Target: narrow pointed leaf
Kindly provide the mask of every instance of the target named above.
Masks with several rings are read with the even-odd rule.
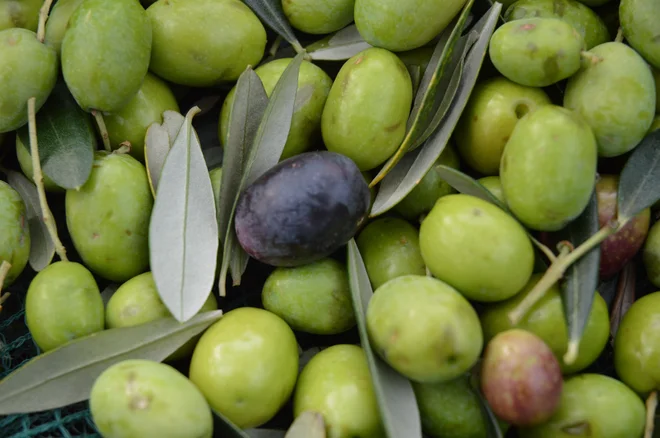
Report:
[[[150,263],[155,283],[161,299],[176,319],[182,322],[192,318],[201,308],[211,291],[215,277],[218,251],[218,228],[214,197],[210,178],[197,136],[192,126],[192,119],[198,109],[193,107],[189,112],[164,164],[153,208],[149,230]]]
[[[441,178],[460,193],[471,195],[492,203],[504,210],[508,212],[508,207],[497,198],[485,187],[476,180],[460,171],[444,165],[437,165],[436,170]]]
[[[565,280],[561,286],[564,310],[568,331],[569,346],[574,345],[577,349],[590,314],[595,292],[597,288],[599,279],[600,246],[597,246],[570,266],[566,273]],[[560,234],[562,239],[567,240],[576,248],[599,230],[597,199],[594,191],[590,201],[583,213],[566,227]]]
[[[504,434],[503,434],[498,421],[491,408],[481,392],[478,388],[475,388],[475,392],[477,393],[479,399],[483,417],[487,428],[487,438],[504,438]]]
[[[454,49],[463,30],[474,0],[467,0],[460,15],[455,18],[441,35],[430,60],[415,97],[408,123],[406,135],[398,149],[383,166],[377,175],[370,184],[370,188],[378,183],[387,175],[409,150],[413,149],[421,135],[425,131],[434,115],[436,95],[445,93],[445,89],[440,89],[439,84],[444,75],[452,75],[453,71],[450,66],[454,57]]]
[[[325,38],[310,45],[305,49],[312,60],[338,61],[343,60],[347,60],[361,52],[373,47],[364,40],[354,24],[348,26]]]
[[[30,245],[29,264],[32,269],[37,272],[41,271],[51,263],[55,253],[54,245],[47,228],[42,218],[42,213],[40,205],[38,192],[36,186],[23,175],[17,172],[9,170],[8,175],[8,183],[18,192],[26,206],[26,213],[30,235]]]
[[[108,303],[110,299],[118,289],[120,285],[114,284],[109,284],[101,293],[101,297],[105,307]]]
[[[236,240],[235,233],[232,226],[233,222],[234,207],[241,190],[241,186],[250,148],[254,142],[261,121],[269,101],[261,80],[251,68],[247,68],[238,79],[232,107],[227,140],[223,156],[223,169],[219,197],[216,201],[218,206],[218,227],[223,249],[219,279],[220,296],[225,296],[226,275],[228,271],[234,248],[240,246]]]
[[[218,421],[214,424],[214,434],[223,438],[252,438],[248,432],[241,429],[233,423],[223,415],[217,411],[213,410],[213,413],[216,417]]]
[[[145,138],[145,165],[153,197],[155,197],[157,191],[158,183],[166,158],[177,135],[185,119],[182,115],[174,111],[167,110],[163,114],[163,124],[153,123],[148,129]]]
[[[294,33],[292,28],[285,16],[281,4],[281,0],[243,0],[266,24],[270,28],[293,46],[298,51],[303,50]]]
[[[291,125],[296,98],[300,66],[303,60],[303,53],[296,56],[288,65],[274,87],[256,133],[253,143],[249,145],[238,192],[232,197],[234,201],[229,216],[229,221],[225,236],[223,259],[220,272],[220,285],[221,297],[225,294],[225,282],[227,270],[230,269],[234,286],[240,284],[240,279],[246,268],[248,260],[248,256],[238,242],[233,225],[233,218],[240,194],[261,175],[278,163],[287,140]]]
[[[138,326],[105,330],[70,342],[56,349],[35,357],[0,381],[0,415],[22,414],[59,408],[88,399],[91,388],[96,378],[110,366],[128,359],[141,359],[161,362],[189,340],[203,331],[222,316],[222,311],[218,310],[197,315],[183,325],[171,317],[163,318]]]
[[[36,115],[36,121],[39,153],[43,173],[59,186],[66,189],[79,189],[87,180],[92,170],[94,149],[98,146],[92,122],[89,114],[82,110],[71,95],[64,82],[59,82],[54,88],[46,102]],[[24,127],[18,130],[18,135],[23,146],[30,152],[28,125]]]
[[[422,438],[420,414],[417,403],[410,381],[394,370],[377,356],[371,348],[366,325],[366,311],[373,292],[371,285],[364,263],[354,239],[348,241],[348,263],[349,283],[359,331],[361,345],[366,354],[372,380],[387,438]]]
[[[389,210],[401,201],[419,182],[433,166],[444,149],[450,138],[466,105],[470,95],[476,83],[487,50],[490,37],[494,31],[502,5],[497,3],[477,23],[473,30],[478,32],[479,36],[466,58],[464,64],[459,64],[455,73],[459,72],[461,78],[456,95],[451,103],[444,119],[438,130],[433,133],[422,147],[406,154],[403,160],[396,165],[391,173],[384,178],[379,188],[370,216],[375,217]]]
[[[310,411],[306,411],[299,415],[294,421],[284,437],[285,438],[326,438],[326,428],[323,416],[319,413]]]
[[[618,192],[618,220],[623,223],[637,215],[646,208],[651,206],[660,199],[660,130],[656,130],[646,136],[634,150],[625,165],[621,173]]]

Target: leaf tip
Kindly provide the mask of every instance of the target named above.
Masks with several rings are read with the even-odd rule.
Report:
[[[564,363],[568,365],[572,365],[577,358],[579,351],[579,345],[580,341],[573,339],[569,341],[568,346],[567,352],[564,354],[563,359]]]

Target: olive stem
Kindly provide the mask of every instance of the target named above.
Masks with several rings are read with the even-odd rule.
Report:
[[[8,274],[12,266],[7,260],[3,260],[0,266],[0,311],[2,311],[2,304],[10,296],[9,292],[3,295],[2,292],[3,285]]]
[[[273,57],[275,56],[278,50],[282,40],[283,39],[279,36],[278,35],[276,39],[274,42],[271,47],[269,51],[269,55]]]
[[[31,97],[28,101],[28,121],[31,159],[33,167],[33,179],[38,192],[41,211],[42,215],[42,219],[45,224],[54,245],[56,253],[62,261],[68,261],[66,254],[66,250],[59,238],[54,218],[48,205],[43,180],[43,175],[40,160],[38,145],[36,125],[36,112],[35,108],[36,102],[36,97]]]
[[[119,148],[112,152],[114,154],[126,154],[130,153],[132,146],[130,142],[129,141],[125,141],[125,142],[120,143]]]
[[[618,43],[619,43],[623,42],[624,36],[622,27],[619,27],[614,41]]]
[[[619,223],[615,221],[605,226],[572,251],[568,245],[562,245],[559,255],[551,265],[540,280],[524,299],[508,315],[510,322],[514,325],[518,324],[520,321],[539,300],[542,299],[549,288],[562,278],[567,269],[580,258],[597,246],[608,237],[616,232],[620,227]]]
[[[583,60],[585,60],[589,65],[593,65],[597,64],[603,60],[603,58],[599,57],[599,56],[587,51],[582,51],[580,54]]]
[[[95,119],[99,129],[103,142],[104,148],[107,152],[111,152],[111,146],[109,138],[109,134],[106,126],[104,122],[103,116],[101,112],[93,109],[92,114]]]
[[[529,233],[529,237],[532,243],[548,258],[551,263],[555,262],[557,258],[553,252],[545,245],[539,241],[530,234]]]
[[[654,430],[655,412],[657,408],[658,402],[657,391],[653,391],[649,396],[646,401],[646,422],[645,429],[644,438],[652,438]]]
[[[39,42],[43,43],[45,39],[45,28],[48,17],[53,0],[45,0],[41,8],[40,8],[38,25],[37,34],[37,38]]]

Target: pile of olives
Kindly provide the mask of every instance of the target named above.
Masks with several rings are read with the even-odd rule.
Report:
[[[259,271],[266,281],[248,283],[260,296],[257,305],[234,306],[213,287],[199,313],[222,309],[224,315],[161,362],[129,357],[103,370],[89,390],[89,406],[96,431],[103,437],[220,437],[214,413],[248,434],[284,415],[288,426],[309,411],[320,415],[324,436],[331,438],[379,438],[388,436],[370,354],[410,383],[424,436],[438,438],[562,438],[566,437],[649,438],[660,378],[660,290],[660,226],[654,215],[660,205],[648,206],[600,244],[599,285],[616,283],[624,269],[648,277],[618,291],[630,305],[616,308],[602,290],[580,291],[594,297],[576,357],[568,361],[569,337],[562,280],[554,283],[518,322],[508,318],[544,278],[549,260],[535,247],[556,245],[557,236],[584,213],[595,195],[600,228],[616,221],[620,172],[635,149],[660,127],[660,1],[651,0],[502,0],[502,17],[490,39],[480,75],[447,145],[428,172],[400,202],[380,216],[369,215],[380,185],[369,183],[405,140],[420,84],[411,72],[424,76],[439,38],[470,3],[473,12],[486,10],[493,3],[480,0],[155,0],[56,0],[0,0],[0,288],[4,319],[13,302],[24,301],[26,325],[39,352],[46,353],[105,330],[137,326],[173,316],[160,295],[150,266],[149,228],[156,195],[146,159],[146,131],[169,111],[185,114],[194,103],[185,96],[218,96],[204,111],[212,135],[199,135],[204,150],[228,146],[239,76],[252,67],[269,97],[293,59],[293,47],[270,43],[279,18],[305,41],[316,41],[354,26],[366,48],[333,61],[302,60],[290,128],[279,162],[240,192],[232,225],[239,245],[250,256],[248,277]],[[33,165],[32,144],[18,133],[35,126],[33,117],[59,92],[83,110],[93,164],[82,187],[64,187]],[[9,172],[20,172],[44,193],[58,220],[56,228],[67,244],[68,256],[55,244],[59,258],[36,272],[28,261],[36,249],[27,200],[7,181]],[[345,254],[355,242],[373,293],[362,315],[355,305],[357,286]],[[504,206],[458,190],[441,176],[450,167],[472,177]],[[219,211],[224,168],[208,160],[209,177]],[[303,338],[321,348],[314,355],[300,352]],[[359,343],[358,328],[363,321],[370,349]],[[100,293],[110,284],[116,285],[111,294]],[[28,278],[27,291],[16,288]]]

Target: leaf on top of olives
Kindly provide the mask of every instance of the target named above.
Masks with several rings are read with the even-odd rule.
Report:
[[[460,61],[454,72],[460,79],[456,92],[456,96],[450,104],[445,118],[439,129],[435,131],[422,147],[408,153],[394,167],[391,173],[385,176],[380,186],[371,211],[371,217],[377,216],[389,210],[401,201],[422,179],[433,166],[446,146],[461,115],[478,77],[487,50],[490,36],[494,31],[502,5],[497,3],[475,25],[474,29],[466,36],[462,37],[468,39],[467,47],[471,46],[469,39],[477,38],[475,43],[465,59]]]
[[[305,49],[312,60],[335,61],[342,61],[347,60],[361,52],[373,47],[363,39],[354,23],[348,26],[324,38],[309,45]]]
[[[621,224],[633,218],[643,210],[651,206],[660,199],[660,129],[650,133],[637,145],[628,159],[621,173],[618,192],[618,217]]]
[[[319,413],[310,411],[306,411],[299,415],[294,421],[283,438],[326,438],[326,428],[323,416]]]
[[[156,195],[157,187],[166,158],[179,131],[185,119],[184,116],[175,111],[168,110],[163,113],[163,121],[162,125],[156,122],[150,125],[145,136],[145,165],[153,197]]]
[[[213,286],[216,272],[219,240],[214,195],[210,177],[197,135],[192,125],[192,119],[199,109],[195,106],[189,112],[166,158],[160,178],[149,225],[149,243],[151,271],[160,297],[165,305],[175,318],[182,322],[187,321],[200,311]]]
[[[118,289],[120,285],[114,283],[109,285],[101,292],[101,297],[105,307],[108,303],[110,299]]]
[[[588,320],[599,280],[600,246],[596,246],[570,266],[561,287],[564,310],[568,331],[568,350],[564,358],[566,364],[572,364],[577,356],[580,341]],[[594,191],[590,200],[583,213],[560,232],[560,238],[568,241],[576,248],[600,230],[599,229],[597,199]]]
[[[241,429],[236,425],[219,412],[214,410],[213,413],[215,417],[216,421],[214,425],[214,433],[215,433],[224,438],[257,438],[257,435],[254,435],[250,432],[259,430],[257,429],[250,429],[245,431]]]
[[[32,269],[37,272],[41,271],[51,263],[55,253],[55,248],[45,223],[42,219],[41,209],[38,192],[36,186],[20,173],[9,170],[7,176],[8,182],[20,195],[26,207],[26,212],[30,235],[30,252],[28,261]]]
[[[162,318],[137,326],[104,330],[69,342],[55,349],[34,358],[0,381],[0,415],[23,414],[59,408],[88,399],[95,379],[110,366],[128,359],[141,359],[161,362],[189,340],[203,331],[222,316],[222,311],[218,310],[199,314],[183,324],[172,317]]]
[[[276,84],[269,98],[265,97],[264,85],[254,71],[248,68],[239,78],[233,103],[224,158],[223,171],[218,205],[219,213],[218,218],[220,235],[224,236],[223,243],[223,253],[219,279],[220,296],[226,296],[226,271],[231,270],[232,281],[234,285],[239,285],[248,263],[249,257],[238,242],[233,225],[234,216],[240,194],[261,175],[279,162],[290,130],[296,98],[299,72],[304,53],[300,53],[289,63]]]
[[[492,203],[504,210],[508,212],[508,207],[496,197],[485,187],[476,180],[472,178],[468,175],[456,169],[443,165],[438,165],[437,170],[442,179],[445,181],[460,193],[471,195]]]
[[[36,120],[39,154],[43,172],[47,176],[57,185],[65,189],[78,189],[87,181],[92,169],[94,152],[97,146],[97,140],[89,114],[81,109],[68,90],[64,82],[58,82],[45,103],[36,115]],[[16,132],[23,146],[31,154],[28,125],[26,124]]]
[[[355,240],[351,239],[348,243],[348,267],[349,283],[362,347],[365,352],[384,428],[388,438],[421,438],[422,434],[419,409],[410,381],[398,373],[376,355],[371,347],[366,325],[366,311],[373,292],[367,271]]]
[[[255,13],[263,21],[274,31],[293,46],[300,53],[303,49],[286,17],[284,14],[280,0],[243,0]]]
[[[370,184],[371,187],[382,180],[404,156],[409,151],[415,149],[423,142],[422,138],[431,121],[441,104],[442,98],[448,91],[439,86],[443,79],[451,78],[460,59],[455,52],[456,47],[472,7],[474,0],[468,0],[463,8],[462,12],[455,18],[441,35],[423,76],[414,99],[413,106],[408,121],[407,131],[397,151],[390,157]],[[460,47],[457,53],[461,52]]]

